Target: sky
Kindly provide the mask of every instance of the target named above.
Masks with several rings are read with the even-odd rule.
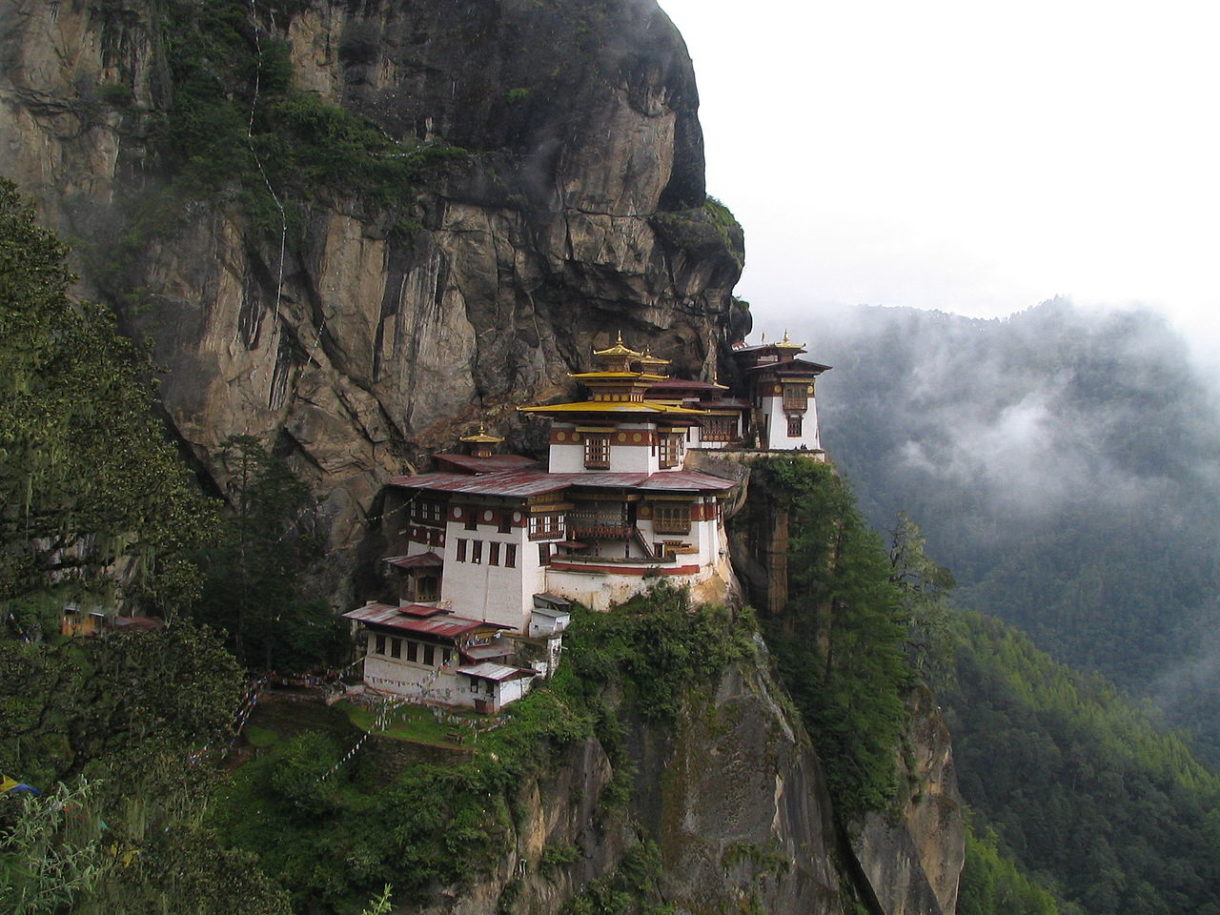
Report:
[[[983,317],[1007,315],[1061,294],[1084,306],[1147,306],[1166,313],[1201,348],[1220,347],[1220,120],[1215,114],[1220,78],[1220,5],[1200,0],[990,2],[986,0],[658,0],[685,37],[697,74],[706,151],[708,192],[729,206],[746,230],[747,266],[737,292],[768,325],[831,305],[872,304],[931,308]]]

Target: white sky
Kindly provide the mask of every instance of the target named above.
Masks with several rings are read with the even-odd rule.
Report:
[[[757,321],[768,323],[830,304],[910,305],[984,316],[1008,314],[1062,293],[1082,305],[1147,304],[1167,312],[1199,338],[1220,342],[1220,8],[1213,0],[1087,0],[969,0],[658,0],[687,39],[699,86],[709,192],[731,208],[746,230],[747,269],[736,293],[752,302]]]

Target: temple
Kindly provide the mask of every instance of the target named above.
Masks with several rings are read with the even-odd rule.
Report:
[[[751,447],[820,451],[813,380],[829,367],[797,358],[804,348],[789,342],[734,349],[746,386],[742,397],[719,383],[669,378],[667,361],[625,346],[620,335],[612,346],[593,352],[593,370],[572,375],[585,391],[583,400],[520,407],[521,414],[547,422],[550,430],[547,465],[523,456],[495,453],[502,440],[483,429],[462,438],[463,452],[434,455],[435,472],[396,477],[389,482],[384,518],[390,554],[384,561],[393,603],[372,603],[344,615],[362,627],[366,647],[365,684],[373,689],[487,710],[524,694],[532,678],[555,667],[569,602],[605,611],[661,578],[692,587],[701,600],[724,599],[733,580],[723,522],[723,503],[736,484],[732,480],[686,468],[688,451]]]

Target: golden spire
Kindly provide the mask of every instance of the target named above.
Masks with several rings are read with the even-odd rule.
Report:
[[[612,346],[603,350],[594,350],[593,356],[598,357],[621,358],[630,358],[637,359],[643,357],[642,353],[635,351],[624,345],[621,330],[617,333],[617,342]]]
[[[465,443],[488,444],[497,444],[504,441],[503,437],[494,436],[486,432],[484,423],[480,422],[479,427],[477,432],[460,438],[460,441]]]

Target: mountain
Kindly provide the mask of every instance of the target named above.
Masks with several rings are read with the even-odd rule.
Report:
[[[1192,728],[1214,758],[1220,747],[1214,633],[1220,620],[1220,556],[1216,552],[1215,519],[1220,511],[1220,413],[1216,389],[1191,361],[1184,340],[1161,319],[1145,311],[1091,313],[1058,299],[998,321],[903,309],[863,308],[824,317],[803,327],[815,357],[834,365],[818,389],[827,446],[855,488],[875,525],[892,528],[897,511],[907,511],[925,530],[930,554],[954,570],[960,604],[1012,621],[1058,660],[1104,673],[1127,691],[1154,701],[1171,722]]]

